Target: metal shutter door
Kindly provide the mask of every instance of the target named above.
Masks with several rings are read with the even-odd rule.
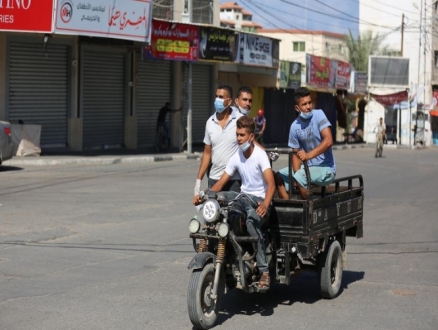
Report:
[[[108,48],[100,49],[87,49],[85,46],[82,50],[81,67],[81,85],[84,149],[109,146],[122,146],[124,143],[124,119],[125,97],[125,53],[121,52],[115,52]]]
[[[137,70],[138,74],[137,83],[137,98],[138,142],[138,146],[152,146],[155,144],[156,130],[156,124],[159,110],[164,106],[165,102],[171,102],[171,83],[172,67],[170,61],[148,60],[142,60],[138,55],[137,64]],[[170,129],[170,115],[167,115],[166,120]]]
[[[211,73],[212,69],[211,65],[205,65],[192,63],[192,143],[202,143],[205,135],[205,128],[207,119],[211,116],[213,112],[212,108],[213,104],[213,99],[211,93],[211,82],[212,78]],[[184,116],[183,120],[184,124],[184,139],[187,139],[187,117],[188,103],[187,96],[188,72],[189,70],[187,65],[184,65],[184,72]]]
[[[16,122],[21,119],[25,124],[35,124],[42,125],[40,145],[45,146],[65,146],[67,142],[67,118],[69,97],[68,93],[69,87],[68,79],[69,47],[64,45],[50,44],[45,52],[41,43],[20,43],[10,42],[9,47],[9,63],[8,67],[9,83],[9,121]]]

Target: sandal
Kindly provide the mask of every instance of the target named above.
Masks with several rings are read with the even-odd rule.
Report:
[[[263,272],[261,277],[260,278],[258,286],[261,289],[269,289],[270,283],[270,277],[268,272]]]

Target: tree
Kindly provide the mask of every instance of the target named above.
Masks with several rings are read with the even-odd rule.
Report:
[[[352,65],[356,71],[368,71],[368,60],[370,55],[394,55],[395,52],[386,45],[382,47],[382,43],[384,38],[385,37],[378,34],[377,32],[375,36],[372,31],[368,30],[360,33],[356,40],[352,34],[350,29],[349,34],[345,36],[347,46],[349,50],[349,61]]]

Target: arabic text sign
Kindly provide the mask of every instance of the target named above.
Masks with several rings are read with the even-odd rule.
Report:
[[[89,0],[86,2],[79,2],[71,0],[58,0],[55,29],[55,33],[117,38],[122,39],[150,42],[151,19],[152,3],[148,0]]]
[[[367,90],[368,77],[368,73],[366,72],[355,72],[355,89],[354,91],[358,93],[365,93]]]
[[[243,64],[250,65],[256,65],[260,66],[273,67],[272,47],[273,47],[272,39],[264,37],[240,33],[238,39],[239,37],[238,50],[237,55],[236,62]],[[275,62],[275,67],[278,67],[278,56]]]
[[[53,0],[0,0],[0,31],[12,31],[35,32],[52,32],[52,24]]]
[[[345,62],[339,61],[337,61],[336,78],[336,89],[342,89],[347,90],[350,88],[351,68],[350,64]]]
[[[333,87],[335,78],[335,72],[332,73],[330,59],[323,57],[314,56],[307,54],[307,79],[309,84],[318,86],[327,87]]]
[[[224,61],[229,62],[234,60],[234,46],[235,42],[234,31],[210,27],[199,27],[199,59],[201,60]]]
[[[150,58],[174,60],[185,60],[194,61],[198,60],[198,41],[199,29],[197,26],[153,20],[152,25],[153,26],[150,46],[145,46],[143,50],[143,58]]]

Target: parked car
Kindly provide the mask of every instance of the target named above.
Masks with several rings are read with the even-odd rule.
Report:
[[[13,156],[13,148],[11,132],[11,126],[9,122],[0,121],[0,164],[2,164],[4,160],[5,161],[11,159]]]

